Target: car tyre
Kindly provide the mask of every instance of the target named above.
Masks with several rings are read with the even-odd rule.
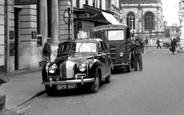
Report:
[[[50,87],[49,85],[45,85],[45,89],[48,96],[54,96],[56,93],[56,86],[54,86]]]
[[[109,68],[109,74],[105,79],[105,80],[106,83],[110,83],[111,79],[111,73],[112,69],[110,68]]]
[[[100,80],[99,76],[100,78],[98,71],[96,71],[95,76],[95,83],[94,81],[91,85],[90,83],[90,87],[89,85],[90,92],[94,93],[98,92],[98,90],[100,86]]]

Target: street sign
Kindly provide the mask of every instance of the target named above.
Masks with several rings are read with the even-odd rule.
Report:
[[[37,0],[14,0],[14,4],[17,5],[26,5],[37,4]]]

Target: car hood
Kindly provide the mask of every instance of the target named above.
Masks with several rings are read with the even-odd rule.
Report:
[[[71,61],[76,63],[80,63],[88,59],[90,59],[94,57],[96,55],[94,54],[76,54],[68,58],[68,61]]]
[[[66,61],[68,61],[73,62],[77,64],[78,63],[84,62],[85,60],[90,59],[96,56],[96,54],[71,54],[73,55],[65,56],[61,56],[56,58],[55,63],[58,65]]]

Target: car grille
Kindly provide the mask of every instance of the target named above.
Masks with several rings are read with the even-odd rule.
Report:
[[[60,73],[61,79],[67,79],[74,78],[74,69],[75,63],[74,63],[70,61],[67,61],[63,63],[60,65]]]
[[[110,52],[111,58],[114,64],[116,61],[116,46],[112,45],[110,45]]]

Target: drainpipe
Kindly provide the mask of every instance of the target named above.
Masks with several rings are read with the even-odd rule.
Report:
[[[6,4],[5,2],[6,8],[6,32],[5,45],[5,58],[4,56],[5,62],[5,71],[8,75],[10,71],[8,70],[10,69],[9,66],[9,5],[8,7],[9,3],[8,0],[6,0]]]

